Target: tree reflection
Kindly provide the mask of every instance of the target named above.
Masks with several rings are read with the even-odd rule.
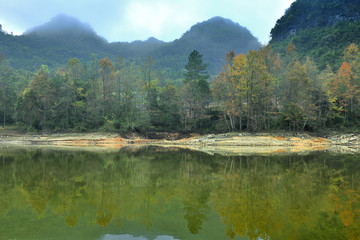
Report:
[[[208,187],[208,185],[194,179],[188,186],[189,188],[185,190],[186,192],[184,198],[184,209],[186,213],[184,217],[187,221],[189,231],[193,234],[197,234],[202,228],[203,222],[207,220],[208,205],[207,205],[210,194],[210,190]]]
[[[359,229],[352,220],[354,216],[358,216],[359,208],[357,191],[345,191],[344,194],[351,194],[346,197],[338,198],[339,194],[335,194],[337,203],[332,202],[335,197],[331,197],[332,179],[346,177],[325,164],[320,166],[318,162],[310,163],[299,157],[295,159],[289,158],[286,166],[283,162],[279,164],[269,163],[266,158],[255,158],[238,160],[239,167],[231,169],[226,175],[220,175],[217,188],[213,192],[214,207],[226,226],[226,235],[231,238],[237,236],[247,236],[252,239],[343,239],[344,230]],[[344,224],[339,224],[338,212]],[[352,236],[359,236],[358,231]],[[347,239],[354,239],[349,235]],[[344,185],[339,188],[344,189]]]
[[[347,239],[358,239],[360,235],[360,196],[359,192],[352,189],[348,186],[350,185],[345,182],[337,182],[335,181],[339,179],[335,179],[334,185],[336,186],[332,188],[332,198],[336,212],[339,216],[343,224],[346,228],[346,235]]]
[[[172,151],[151,148],[140,151],[109,153],[74,152],[41,150],[31,151],[0,151],[0,159],[4,160],[0,166],[0,216],[4,219],[12,209],[24,209],[30,206],[40,218],[50,210],[63,218],[65,223],[70,226],[75,226],[83,220],[105,227],[112,223],[118,228],[122,227],[124,221],[132,221],[142,225],[148,231],[161,221],[165,222],[173,217],[168,211],[176,212],[175,208],[181,208],[184,212],[178,212],[176,217],[184,221],[184,226],[192,234],[202,235],[213,209],[224,224],[224,235],[230,238],[246,236],[250,239],[357,239],[360,235],[360,202],[358,157],[354,156],[311,155],[303,156],[258,156],[236,157],[211,156],[201,153],[185,151]]]
[[[193,234],[198,234],[202,228],[203,223],[207,220],[207,214],[209,209],[208,202],[210,197],[211,187],[211,181],[208,175],[208,168],[207,164],[203,164],[202,159],[193,158],[192,154],[183,154],[182,159],[181,167],[181,171],[183,178],[183,201],[185,213],[184,217],[187,222],[189,232]]]

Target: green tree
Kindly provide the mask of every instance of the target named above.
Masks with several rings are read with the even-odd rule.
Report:
[[[163,130],[172,131],[176,130],[180,130],[181,125],[180,120],[180,105],[179,96],[176,87],[170,84],[167,84],[166,87],[162,88],[159,97],[159,108],[160,112],[159,119],[160,126],[162,126]]]
[[[91,61],[87,65],[87,69],[88,89],[86,92],[86,116],[85,121],[87,128],[97,128],[104,123],[104,119],[103,114],[102,109],[103,111],[102,103],[103,99],[102,92],[102,83],[98,76],[98,62],[93,54]]]
[[[16,93],[15,90],[16,79],[16,75],[13,69],[7,66],[3,65],[0,65],[0,117],[1,115],[0,121],[4,127],[9,122],[10,124],[13,120],[13,116],[15,112]],[[1,60],[0,63],[1,64]]]
[[[51,84],[48,67],[45,65],[43,65],[34,77],[29,86],[24,92],[23,96],[24,100],[23,102],[26,106],[24,110],[26,115],[30,115],[29,123],[38,130],[43,129],[47,129],[51,127],[49,125],[51,117],[51,108],[53,104],[53,89],[51,88]]]
[[[106,57],[106,58],[101,59],[99,62],[99,71],[98,69],[100,79],[102,84],[103,109],[103,114],[104,118],[107,117],[111,119],[112,117],[113,110],[114,104],[114,89],[115,81],[114,66],[110,59]]]
[[[161,125],[159,121],[160,114],[159,109],[159,102],[158,104],[159,96],[159,82],[157,78],[156,79],[156,74],[154,68],[154,60],[149,55],[146,60],[143,63],[142,70],[145,92],[145,101],[144,105],[146,106],[148,123],[146,123],[150,126],[145,126],[146,128],[151,127],[157,127]]]
[[[282,99],[284,106],[282,113],[283,113],[286,122],[287,122],[289,130],[303,130],[308,122],[309,120],[310,112],[314,109],[310,108],[311,92],[311,80],[308,76],[305,67],[298,61],[296,60],[289,63],[284,73],[282,85],[283,92]]]
[[[209,104],[211,97],[211,93],[208,80],[209,76],[207,73],[207,68],[208,64],[203,63],[202,56],[197,50],[193,50],[188,57],[188,61],[185,67],[186,73],[185,71],[184,78],[185,88],[189,90],[188,94],[183,107],[185,109],[183,118],[186,122],[190,118],[195,119],[195,124],[201,128],[203,118],[205,117],[205,107]]]
[[[53,88],[55,89],[54,96],[55,99],[53,108],[53,117],[56,124],[55,129],[66,130],[75,127],[75,119],[79,119],[77,120],[82,122],[81,115],[76,113],[76,95],[73,83],[70,78],[69,75],[65,69],[61,68],[56,71],[52,79]]]
[[[142,100],[139,96],[143,94],[138,90],[142,89],[140,87],[139,79],[141,79],[141,76],[139,76],[140,70],[133,62],[131,64],[122,70],[121,75],[121,91],[120,89],[121,99],[120,106],[122,114],[120,119],[121,123],[121,128],[126,131],[130,129],[130,130],[134,131],[137,124],[141,119],[143,114],[140,110],[140,106],[142,105]]]
[[[72,117],[75,126],[82,126],[86,115],[86,97],[88,88],[88,79],[85,78],[85,71],[80,61],[76,58],[71,58],[68,62],[66,70],[68,76],[68,80],[64,89],[63,90],[69,99],[68,101],[72,101],[72,105],[74,113]]]

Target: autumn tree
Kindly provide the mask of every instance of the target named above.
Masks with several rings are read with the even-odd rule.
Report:
[[[360,90],[360,51],[358,47],[353,42],[345,49],[344,54],[344,62],[340,68],[339,73],[339,78],[342,78],[345,82],[347,86],[346,98],[349,102],[349,108],[350,113],[348,116],[350,119],[355,120],[359,106],[360,100],[359,94]]]
[[[265,65],[264,59],[258,52],[254,51],[250,51],[246,57],[247,66],[246,75],[246,92],[247,114],[247,129],[251,131],[256,131],[260,129],[264,129],[268,128],[269,124],[269,114],[271,102],[272,86],[272,81],[271,76],[268,71]]]
[[[224,114],[224,119],[227,124],[228,128],[233,131],[242,129],[242,117],[244,113],[244,106],[243,106],[245,94],[245,80],[246,62],[245,55],[243,54],[236,56],[233,51],[226,54],[226,64],[223,69],[223,71],[214,78],[212,91],[214,96],[218,103]]]
[[[358,74],[358,71],[360,71],[360,51],[357,45],[353,43],[352,43],[345,49],[344,54],[344,58],[343,56],[344,62],[345,62],[349,63],[355,72]]]
[[[344,109],[345,117],[344,115],[344,120],[349,120],[354,117],[355,109],[355,105],[357,101],[358,97],[359,90],[359,86],[356,81],[356,76],[351,67],[346,61],[341,66],[337,75],[334,79],[331,90],[334,95],[336,96],[339,106]]]
[[[221,73],[214,79],[213,86],[213,93],[218,102],[226,114],[225,119],[230,130],[243,129],[243,119],[246,120],[244,124],[249,131],[255,131],[263,129],[268,129],[270,126],[270,116],[272,109],[272,104],[273,84],[272,77],[266,65],[266,58],[268,53],[251,51],[246,56],[243,54],[237,56],[231,51],[226,56],[226,64]]]

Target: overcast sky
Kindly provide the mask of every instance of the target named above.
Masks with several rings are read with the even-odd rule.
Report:
[[[145,40],[151,36],[164,41],[172,41],[178,38],[193,25],[215,16],[219,16],[230,19],[249,29],[262,43],[267,43],[269,39],[269,34],[277,19],[281,17],[294,0],[0,0],[0,23],[5,31],[19,35],[30,28],[45,23],[58,14],[64,14],[78,18],[80,21],[89,23],[96,32],[111,42],[118,41],[124,41]]]

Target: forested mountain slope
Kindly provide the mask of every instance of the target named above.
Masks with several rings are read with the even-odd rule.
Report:
[[[360,40],[359,36],[360,30],[360,0],[296,0],[281,18],[277,22],[275,26],[271,31],[271,44],[275,50],[284,54],[286,50],[286,46],[292,41],[301,57],[309,56],[317,63],[321,70],[328,64],[337,70],[341,63],[341,57],[345,48],[351,43],[359,44]]]
[[[20,36],[13,36],[0,30],[0,52],[4,57],[6,62],[11,66],[17,68],[21,68],[33,71],[39,69],[42,64],[48,65],[52,69],[56,68],[67,63],[70,58],[77,58],[84,62],[88,62],[95,58],[98,59],[108,57],[114,61],[121,55],[125,60],[131,60],[140,63],[149,55],[154,59],[158,68],[163,68],[167,67],[176,70],[181,70],[186,62],[187,57],[192,50],[197,49],[204,55],[204,59],[209,62],[209,71],[214,74],[221,69],[224,63],[224,57],[226,52],[233,50],[237,53],[246,53],[250,50],[258,49],[260,45],[256,38],[247,29],[232,21],[218,17],[209,20],[195,25],[179,39],[168,43],[152,38],[145,41],[135,41],[130,43],[124,42],[119,42],[109,43],[95,32],[89,25],[81,22],[74,18],[63,15],[58,15],[49,22],[37,27],[30,29]]]
[[[186,62],[187,57],[194,49],[198,50],[203,55],[205,62],[209,62],[209,70],[211,73],[215,73],[219,72],[225,63],[225,54],[231,50],[238,54],[242,53],[246,54],[251,50],[258,50],[261,45],[258,40],[254,37],[248,29],[230,20],[219,17],[215,17],[204,22],[192,26],[190,30],[183,34],[181,38],[174,41],[154,51],[154,56],[160,59],[161,64],[167,67],[173,67],[182,68]]]

